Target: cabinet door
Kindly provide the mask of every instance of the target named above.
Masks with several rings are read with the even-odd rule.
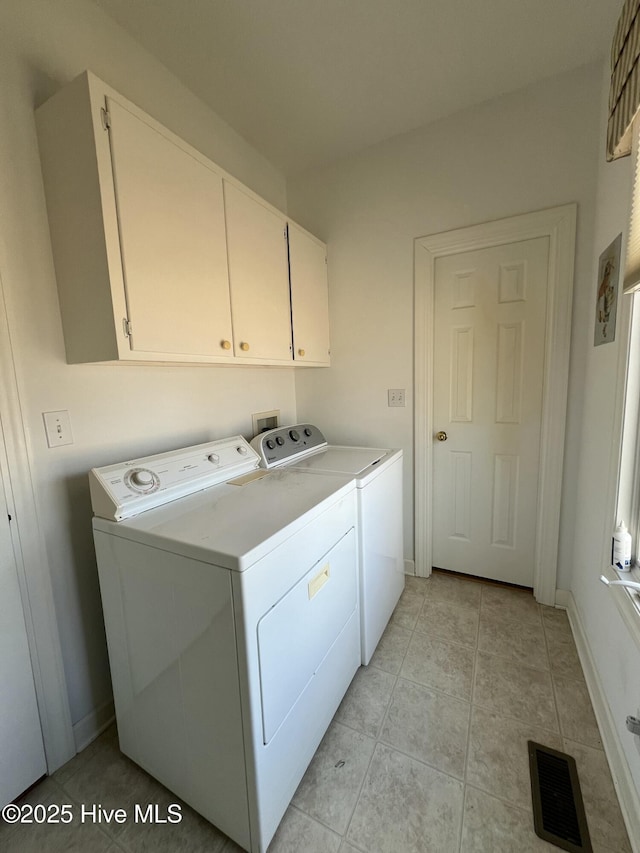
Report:
[[[108,98],[111,149],[128,317],[131,326],[130,345],[134,352],[179,353],[208,356],[233,355],[222,183],[219,175],[112,99]]]
[[[292,223],[289,223],[289,250],[294,358],[297,362],[329,364],[329,330],[326,246]]]
[[[291,361],[291,323],[285,219],[233,185],[225,181],[224,186],[229,268],[235,352],[238,357]]]

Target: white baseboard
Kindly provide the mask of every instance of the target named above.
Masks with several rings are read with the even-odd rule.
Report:
[[[416,572],[415,571],[415,564],[414,560],[404,559],[404,573],[408,575],[415,576]]]
[[[76,752],[80,752],[84,749],[94,740],[111,724],[115,717],[115,713],[113,700],[110,700],[91,712],[79,721],[73,725],[73,731],[76,748]]]
[[[627,764],[624,753],[590,648],[579,611],[572,593],[566,590],[556,590],[556,605],[566,607],[577,649],[602,739],[604,750],[608,760],[623,816],[629,836],[633,853],[640,853],[640,798]]]

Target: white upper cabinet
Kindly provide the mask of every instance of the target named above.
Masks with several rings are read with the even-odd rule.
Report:
[[[236,357],[257,358],[290,362],[292,358],[291,317],[287,252],[286,218],[226,180],[224,186],[228,257]]]
[[[87,71],[43,104],[36,113],[41,160],[68,363],[127,361],[298,365],[327,365],[328,337],[324,247],[292,223],[293,295],[291,291],[286,217]],[[307,355],[293,357],[292,298],[294,302],[296,346]]]
[[[221,177],[111,98],[107,98],[107,107],[124,282],[130,327],[130,347],[136,353],[178,353],[208,356],[232,353],[231,347],[223,349],[225,340],[231,345],[232,336]]]
[[[293,223],[289,223],[288,232],[294,358],[297,363],[311,365],[328,365],[330,358],[326,246],[318,240]]]
[[[69,363],[105,361],[228,361],[233,354],[221,175],[203,157],[87,72],[39,108],[36,118],[67,357]]]

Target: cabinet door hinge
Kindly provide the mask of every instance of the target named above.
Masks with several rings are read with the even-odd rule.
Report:
[[[106,108],[102,107],[101,110],[101,115],[102,125],[104,130],[108,130],[111,126],[110,115]]]
[[[123,329],[125,337],[130,337],[132,334],[132,326],[130,321],[125,317],[123,320]]]

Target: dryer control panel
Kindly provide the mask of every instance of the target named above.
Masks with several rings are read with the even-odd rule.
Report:
[[[296,425],[276,428],[260,434],[252,439],[251,445],[260,455],[260,464],[267,469],[302,458],[327,446],[327,442],[321,431],[316,427],[310,424],[298,424]]]
[[[259,467],[260,456],[240,435],[229,438],[93,469],[89,474],[92,505],[94,515],[111,520],[119,521],[176,499],[229,480]]]

